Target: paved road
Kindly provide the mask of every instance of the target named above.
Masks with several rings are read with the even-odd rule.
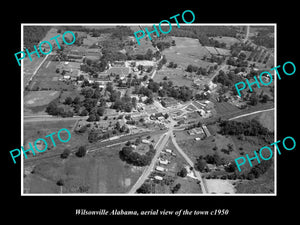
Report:
[[[24,116],[24,120],[23,121],[24,123],[37,122],[54,121],[66,121],[71,120],[86,119],[89,117],[85,116],[87,117],[76,117],[78,116],[72,117],[68,117],[62,118],[64,117],[59,117],[48,115],[40,115],[38,116]]]
[[[46,56],[35,70],[30,78],[25,85],[25,87],[29,85],[30,81],[32,81],[32,80],[37,73],[40,68],[50,55],[52,55],[52,51],[50,54],[46,55]]]
[[[128,193],[128,194],[132,194],[136,193],[136,191],[145,181],[148,177],[152,171],[156,162],[156,161],[162,150],[166,144],[172,132],[170,129],[168,132],[161,136],[161,138],[160,138],[155,146],[156,151],[155,156],[154,156],[150,165],[146,167],[142,174],[137,181],[132,187]]]
[[[270,108],[272,109],[261,110],[249,113],[248,113],[241,115],[228,119],[228,120],[232,120],[244,117],[251,115],[260,113],[268,111],[270,111],[274,110],[274,108]]]
[[[173,143],[177,150],[187,162],[191,167],[195,168],[193,161],[190,159],[180,147],[177,143],[175,138],[174,135],[171,135],[171,138]],[[202,191],[204,194],[208,193],[208,189],[205,185],[203,181],[201,173],[198,170],[197,172],[194,168],[194,172],[196,176],[200,182],[201,187]]]

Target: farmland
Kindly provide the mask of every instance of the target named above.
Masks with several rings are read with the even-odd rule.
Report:
[[[62,178],[64,181],[64,185],[61,193],[122,193],[126,192],[139,176],[141,172],[140,169],[127,165],[119,159],[119,146],[115,147],[107,148],[91,154],[83,158],[79,158],[72,154],[68,159],[51,160],[36,165],[33,170],[33,175],[30,174],[26,179],[31,179],[29,187],[24,187],[31,193],[36,193],[35,191],[46,193],[59,193],[58,188],[55,188],[56,182]],[[37,183],[39,187],[38,190],[34,187]]]
[[[158,71],[157,71],[155,76],[154,79],[155,82],[163,82],[165,77],[169,78],[166,80],[171,81],[172,81],[174,85],[180,86],[184,86],[191,87],[193,83],[193,80],[189,79],[183,75],[187,74],[186,73],[186,72],[179,68],[173,69],[164,68]]]
[[[72,90],[75,88],[71,86],[73,85],[67,85],[66,83],[58,81],[59,78],[62,77],[59,73],[56,73],[56,68],[59,63],[58,61],[51,61],[51,55],[41,67],[34,78],[33,78],[32,82],[29,86],[29,90]]]
[[[189,64],[203,67],[205,68],[211,65],[211,63],[202,60],[203,57],[206,56],[210,55],[206,48],[202,46],[199,42],[199,40],[190,38],[180,37],[172,37],[172,39],[176,41],[175,42],[176,46],[172,46],[169,48],[164,50],[163,53],[165,55],[168,62],[173,62],[177,64],[181,67],[185,69]]]

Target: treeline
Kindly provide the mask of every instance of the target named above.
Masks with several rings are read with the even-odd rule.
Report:
[[[258,37],[253,37],[253,41],[256,45],[263,46],[269,48],[274,48],[274,37],[266,36],[256,36]]]
[[[194,38],[198,39],[201,44],[207,46],[220,47],[224,47],[224,45],[223,45],[217,41],[210,38],[209,37],[225,36],[234,37],[236,36],[236,30],[230,27],[226,26],[181,26],[179,29],[177,26],[173,26],[171,31],[173,36],[180,37],[185,37]]]
[[[38,44],[45,36],[49,30],[50,30],[51,26],[24,26],[24,40],[23,38],[24,43],[24,47],[28,49],[29,51],[33,51],[34,49],[34,47],[33,46]]]
[[[129,164],[131,164],[135,166],[143,166],[150,165],[151,162],[153,157],[154,157],[156,151],[155,150],[153,146],[154,145],[149,145],[149,149],[148,152],[143,155],[139,154],[139,153],[134,151],[134,150],[131,146],[127,146],[123,147],[121,151],[119,153],[121,160],[125,161]]]
[[[274,34],[274,28],[273,26],[270,26],[266,27],[261,27],[257,36],[252,38],[253,42],[257,45],[259,45],[263,46],[267,48],[274,48],[274,35],[270,35],[270,34]]]
[[[247,179],[251,180],[255,178],[257,178],[264,174],[271,166],[272,164],[272,160],[266,160],[268,161],[263,161],[259,164],[258,164],[251,168],[250,172],[247,175]]]
[[[209,178],[216,179],[246,179],[251,180],[257,178],[266,173],[266,171],[270,168],[272,164],[272,160],[265,161],[261,161],[261,163],[254,166],[250,169],[250,171],[242,173],[238,171],[237,167],[235,163],[235,162],[228,163],[227,164],[225,159],[220,157],[217,153],[213,155],[206,155],[204,158],[202,155],[197,158],[196,161],[195,165],[195,169],[201,172],[205,172],[209,174],[210,170],[207,166],[207,164],[212,164],[217,166],[224,165],[224,169],[228,173],[219,175],[213,173],[205,176],[206,179],[211,179]]]
[[[231,121],[222,121],[220,124],[220,129],[219,133],[223,135],[242,135],[242,134],[246,136],[265,136],[270,134],[270,133],[267,128],[263,127],[258,121],[254,120],[251,120],[243,122]]]
[[[150,79],[147,87],[141,87],[135,86],[134,92],[132,93],[137,94],[142,94],[150,98],[154,97],[153,96],[153,93],[157,93],[160,97],[172,97],[178,100],[187,101],[191,100],[193,96],[193,92],[190,88],[185,86],[175,87],[171,81],[165,82],[167,81],[161,82],[156,82],[151,79]]]

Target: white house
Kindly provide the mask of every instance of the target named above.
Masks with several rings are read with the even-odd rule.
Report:
[[[159,176],[155,175],[157,176],[154,176],[154,180],[155,179],[160,181],[163,180],[163,177]]]
[[[168,153],[172,153],[172,150],[168,149],[164,150]]]
[[[163,172],[167,170],[166,169],[162,167],[158,166],[155,168],[157,171]]]
[[[165,165],[166,165],[170,162],[167,160],[159,160],[159,163]]]

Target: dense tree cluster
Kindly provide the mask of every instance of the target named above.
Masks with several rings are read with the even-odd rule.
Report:
[[[74,114],[73,111],[65,109],[63,106],[58,103],[57,99],[54,100],[48,104],[48,105],[45,111],[50,115],[60,116],[65,117],[73,117]]]
[[[198,39],[201,44],[205,46],[221,47],[225,46],[221,43],[209,37],[225,36],[234,37],[235,37],[237,32],[236,31],[236,30],[228,26],[182,26],[179,28],[173,25],[172,30],[172,35],[178,37],[187,37],[194,38]]]
[[[177,174],[178,176],[182,177],[186,177],[187,176],[187,172],[186,168],[183,167]]]
[[[77,157],[84,157],[86,154],[87,150],[85,146],[80,146],[77,151],[76,154]]]
[[[236,58],[234,57],[230,57],[227,61],[226,63],[229,65],[233,66],[242,67],[247,67],[248,65],[248,61],[246,60],[244,60],[240,57]],[[243,57],[243,54],[241,54],[238,56],[242,55]]]
[[[247,175],[247,179],[251,179],[250,180],[254,178],[258,178],[259,176],[263,174],[270,168],[272,164],[272,160],[266,160],[268,161],[263,161],[259,164],[258,164],[251,168],[251,169]]]
[[[213,82],[216,83],[220,83],[225,86],[230,87],[228,88],[234,87],[234,84],[243,80],[242,79],[240,76],[236,76],[236,74],[232,71],[230,71],[226,73],[222,70],[220,70],[217,76],[214,77]]]
[[[163,50],[170,47],[171,45],[171,43],[169,42],[158,42],[153,44],[156,46],[157,46],[157,47],[160,51],[164,51]]]
[[[154,81],[150,79],[147,87],[140,87],[136,86],[134,92],[132,93],[137,94],[141,94],[146,96],[151,99],[152,99],[153,95],[153,93],[157,93],[160,97],[172,97],[179,100],[185,101],[189,101],[193,96],[193,92],[189,87],[183,86],[178,87],[172,85],[174,84],[170,81],[167,82],[165,81],[159,83]]]
[[[151,193],[151,184],[149,183],[144,183],[141,185],[142,186],[138,188],[136,192],[139,193],[145,194],[150,193]]]
[[[270,133],[267,128],[263,127],[257,120],[251,120],[243,122],[231,121],[222,121],[220,124],[220,128],[221,128],[219,132],[223,135],[240,135],[242,134],[246,136],[265,136],[270,134]]]
[[[124,146],[120,152],[119,153],[121,160],[125,161],[130,164],[137,166],[145,166],[150,164],[152,159],[154,156],[156,151],[152,145],[149,145],[149,149],[148,152],[142,155],[137,152],[135,152],[133,148],[129,146]]]
[[[273,34],[274,32],[274,27],[270,27],[272,26],[268,27],[264,27],[263,29],[260,29],[257,36],[252,38],[253,42],[258,45],[261,46],[263,46],[267,48],[274,48],[274,36],[269,34]]]
[[[207,163],[211,164],[215,164],[217,166],[222,165],[224,162],[223,161],[218,154],[213,154],[215,155],[207,155],[202,159],[205,159]]]
[[[24,36],[23,34],[24,40],[24,47],[28,49],[30,51],[28,52],[34,51],[34,45],[37,45],[45,36],[49,30],[50,30],[51,26],[24,26]]]
[[[201,172],[202,172],[207,169],[207,165],[206,161],[202,155],[198,157],[195,164],[195,169]]]

